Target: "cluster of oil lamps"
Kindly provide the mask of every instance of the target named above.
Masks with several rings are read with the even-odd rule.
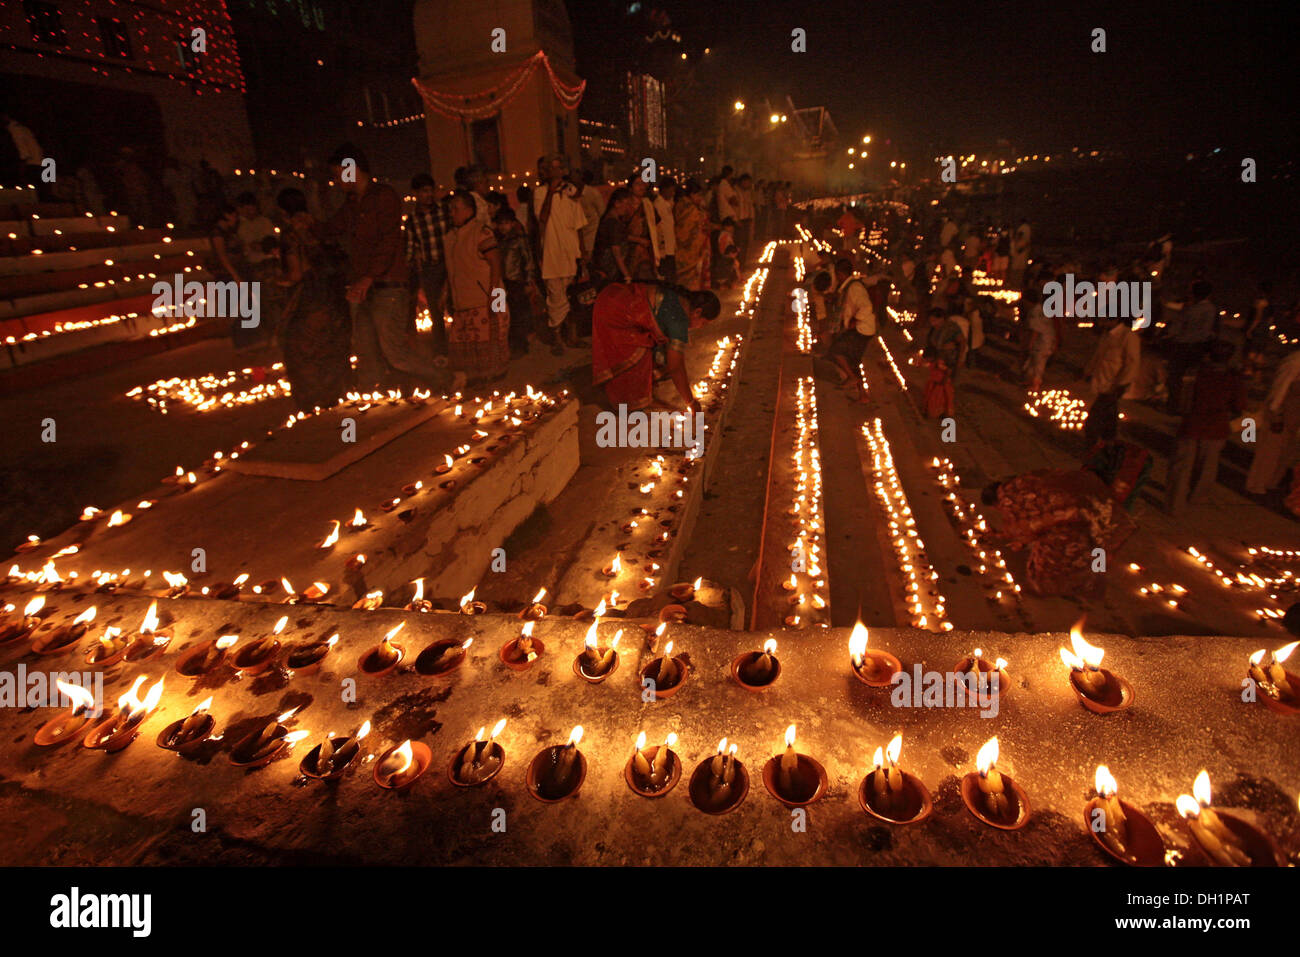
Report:
[[[1280,594],[1284,591],[1294,591],[1298,584],[1294,575],[1288,570],[1263,575],[1253,566],[1240,566],[1235,577],[1217,565],[1205,554],[1193,546],[1186,546],[1185,551],[1202,569],[1214,575],[1225,588],[1232,588],[1264,595],[1276,602],[1280,601]],[[1292,553],[1287,550],[1248,547],[1252,565],[1261,553],[1268,555],[1275,560],[1289,560]],[[1260,607],[1253,611],[1259,621],[1280,623],[1285,613],[1279,608]],[[1176,586],[1182,592],[1181,586]]]
[[[1088,402],[1073,396],[1067,389],[1049,389],[1029,392],[1024,407],[1031,417],[1045,417],[1052,424],[1064,431],[1082,431],[1088,418]]]
[[[904,337],[909,342],[914,342],[913,336],[907,327],[915,323],[916,317],[915,313],[909,310],[897,310],[892,307],[886,306],[887,311]]]
[[[766,265],[761,265],[750,274],[744,285],[735,316],[748,316],[752,315],[762,294],[769,270]],[[770,262],[771,252],[774,248],[774,244],[770,243],[763,253],[766,259],[760,258],[760,263]]]
[[[290,382],[284,375],[283,363],[278,362],[269,366],[266,380],[249,385],[255,374],[254,369],[230,370],[223,374],[211,373],[192,378],[176,377],[158,380],[146,386],[137,386],[125,393],[126,397],[141,400],[162,414],[167,414],[170,403],[187,407],[198,413],[252,404],[292,394]]]
[[[892,458],[892,452],[880,419],[876,418],[862,427],[872,456],[873,486],[887,517],[889,535],[899,566],[906,578],[905,589],[906,604],[915,627],[936,630],[952,630],[953,624],[946,619],[943,595],[938,593],[938,575],[930,563]]]
[[[973,287],[979,290],[979,295],[989,297],[1008,304],[1014,304],[1020,301],[1022,295],[1017,291],[1006,289],[1003,282],[988,275],[979,269],[974,269],[971,274],[970,282]]]
[[[790,594],[791,613],[783,620],[788,627],[825,623],[827,602],[824,594],[827,585],[821,565],[821,553],[823,545],[822,484],[819,449],[816,395],[813,376],[799,378],[796,393],[796,430],[792,460],[795,479],[792,505],[787,514],[792,518],[796,533],[789,549],[794,559],[790,579],[782,584]]]
[[[792,302],[796,323],[796,349],[803,354],[811,353],[814,343],[814,339],[809,315],[807,291],[800,287],[795,289]],[[799,257],[796,261],[801,267],[803,258]]]
[[[992,602],[1001,602],[1008,593],[1018,602],[1022,596],[1022,590],[1007,566],[1000,550],[986,544],[983,537],[988,533],[987,520],[975,505],[966,503],[958,493],[961,482],[951,459],[934,457],[930,463],[937,481],[945,492],[945,502],[962,538],[977,560],[976,570],[985,580],[986,597]]]
[[[883,336],[879,335],[874,337],[879,344],[891,369],[901,388],[906,392],[908,389],[908,384],[904,376],[894,358]]]

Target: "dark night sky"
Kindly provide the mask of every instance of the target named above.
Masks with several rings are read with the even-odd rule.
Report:
[[[929,0],[660,0],[691,51],[711,47],[722,100],[788,92],[798,106],[828,105],[842,134],[891,136],[918,158],[933,149],[980,149],[1000,137],[1029,150],[1103,146],[1165,154],[1222,146],[1262,155],[1279,150],[1281,138],[1294,139],[1294,68],[1286,43],[1293,33],[1286,3],[1039,2],[936,2]],[[612,54],[600,23],[612,9],[601,0],[568,0],[582,68],[585,58]],[[808,30],[808,53],[790,52],[790,30],[798,25]],[[1108,53],[1090,53],[1092,28],[1106,28]]]

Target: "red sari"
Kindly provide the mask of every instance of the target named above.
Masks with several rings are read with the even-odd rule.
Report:
[[[612,405],[627,405],[630,410],[643,408],[651,403],[653,386],[653,348],[668,341],[655,320],[647,295],[648,287],[640,284],[611,283],[597,296],[593,309],[592,351],[593,357],[593,385],[603,386]]]

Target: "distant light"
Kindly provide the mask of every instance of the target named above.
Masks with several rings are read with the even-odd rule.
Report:
[[[737,100],[733,105],[736,112],[744,111],[745,107],[745,103],[741,100]]]
[[[864,135],[862,140],[863,144],[869,144],[871,141],[871,135]]]
[[[779,122],[781,118],[779,114],[774,113],[770,117],[770,123],[775,124]]]

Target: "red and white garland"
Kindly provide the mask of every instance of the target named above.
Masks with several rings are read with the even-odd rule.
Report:
[[[496,114],[519,93],[523,85],[540,65],[545,68],[553,93],[566,110],[576,110],[583,96],[587,82],[583,80],[576,85],[567,85],[558,78],[544,51],[540,50],[525,61],[498,86],[473,94],[451,94],[432,90],[417,78],[412,80],[427,108],[442,115],[457,119],[480,119]],[[486,102],[470,105],[485,98]]]

